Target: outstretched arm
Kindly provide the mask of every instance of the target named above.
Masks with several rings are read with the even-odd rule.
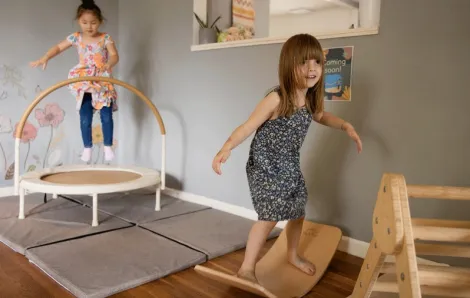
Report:
[[[324,111],[314,115],[314,121],[318,123],[332,128],[345,130],[347,125],[353,126],[344,120],[328,112]]]
[[[258,129],[261,124],[262,124],[272,116],[280,101],[278,94],[273,92],[268,95],[257,105],[255,109],[249,117],[243,124],[236,128],[224,145],[220,151],[224,151],[231,150],[235,148],[240,144],[255,131]]]
[[[235,148],[245,140],[265,122],[272,117],[279,104],[280,100],[279,96],[276,92],[272,92],[265,97],[256,107],[246,122],[235,129],[223,146],[214,159],[212,165],[213,169],[217,174],[221,175],[220,165],[227,160],[230,155],[231,150]]]
[[[356,142],[358,152],[360,153],[362,150],[362,143],[352,124],[328,112],[323,111],[314,115],[314,121],[320,124],[330,127],[343,130]]]
[[[37,67],[41,65],[43,66],[43,70],[45,69],[48,61],[61,53],[71,47],[71,43],[67,40],[63,40],[63,41],[55,45],[48,50],[45,55],[38,60],[30,63],[31,67]]]

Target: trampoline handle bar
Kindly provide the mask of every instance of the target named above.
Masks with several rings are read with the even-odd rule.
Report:
[[[64,80],[46,89],[40,93],[28,107],[23,114],[21,119],[19,122],[15,132],[15,155],[14,178],[14,191],[15,195],[19,195],[19,187],[20,179],[19,175],[20,143],[22,136],[24,127],[29,116],[38,103],[48,95],[56,90],[73,83],[87,81],[102,82],[106,82],[124,87],[135,94],[140,99],[145,102],[152,111],[159,125],[160,131],[162,138],[162,155],[161,178],[161,188],[165,190],[165,161],[166,157],[165,142],[166,130],[161,116],[155,105],[140,91],[135,87],[120,80],[109,77],[78,77]]]

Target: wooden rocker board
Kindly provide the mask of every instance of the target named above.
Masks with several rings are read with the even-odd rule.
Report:
[[[313,263],[316,267],[316,273],[312,276],[307,274],[290,264],[287,260],[287,243],[286,230],[284,229],[273,245],[269,250],[256,265],[256,276],[260,284],[258,284],[239,278],[235,275],[228,274],[199,265],[195,267],[196,272],[202,275],[228,285],[242,289],[262,297],[275,298],[287,298],[302,297],[308,293],[318,282],[325,272],[333,258],[342,237],[342,233],[340,229],[336,227],[304,221],[301,237],[299,244],[298,251],[299,255]]]

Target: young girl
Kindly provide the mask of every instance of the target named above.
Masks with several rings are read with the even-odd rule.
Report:
[[[308,194],[300,166],[300,150],[312,119],[320,124],[345,131],[356,143],[358,152],[362,152],[362,143],[353,126],[349,123],[323,110],[324,86],[324,57],[321,45],[316,38],[307,34],[299,34],[287,39],[281,51],[279,65],[279,86],[269,93],[257,106],[246,122],[235,130],[214,158],[212,166],[215,172],[221,176],[221,163],[225,163],[234,149],[256,130],[254,138],[251,144],[246,169],[250,191],[254,208],[258,215],[258,220],[253,226],[249,234],[244,261],[237,275],[242,278],[257,282],[255,275],[255,267],[259,252],[265,242],[267,237],[278,221],[288,220],[286,227],[288,242],[288,262],[309,275],[315,274],[315,265],[297,255],[297,247],[300,239]]]
[[[87,76],[96,76],[111,77],[112,69],[117,63],[119,59],[117,50],[111,35],[97,31],[104,20],[100,8],[91,0],[82,0],[82,4],[77,8],[76,17],[81,31],[69,35],[65,40],[54,46],[40,59],[31,63],[32,67],[42,66],[43,71],[49,60],[73,46],[77,48],[79,56],[79,63],[69,71],[68,78],[73,78]],[[77,100],[77,109],[80,115],[80,125],[84,147],[81,159],[86,162],[90,161],[92,150],[92,127],[93,114],[96,110],[100,110],[100,115],[104,140],[104,155],[106,161],[111,161],[114,157],[112,146],[114,125],[112,115],[113,111],[117,111],[117,94],[113,85],[106,82],[97,82],[86,81],[69,84],[68,88]]]

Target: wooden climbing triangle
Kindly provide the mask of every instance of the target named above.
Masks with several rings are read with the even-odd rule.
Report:
[[[370,244],[353,292],[350,298],[369,298],[373,292],[379,292],[398,293],[400,297],[416,298],[428,295],[443,297],[470,297],[470,268],[466,268],[436,265],[422,265],[417,263],[417,255],[470,258],[470,246],[461,245],[470,243],[470,222],[437,219],[419,218],[412,218],[409,206],[409,198],[453,200],[470,200],[470,188],[462,187],[422,185],[407,185],[404,176],[400,174],[385,173],[382,178],[372,219],[373,237]],[[394,258],[394,262],[385,262],[387,256]]]

